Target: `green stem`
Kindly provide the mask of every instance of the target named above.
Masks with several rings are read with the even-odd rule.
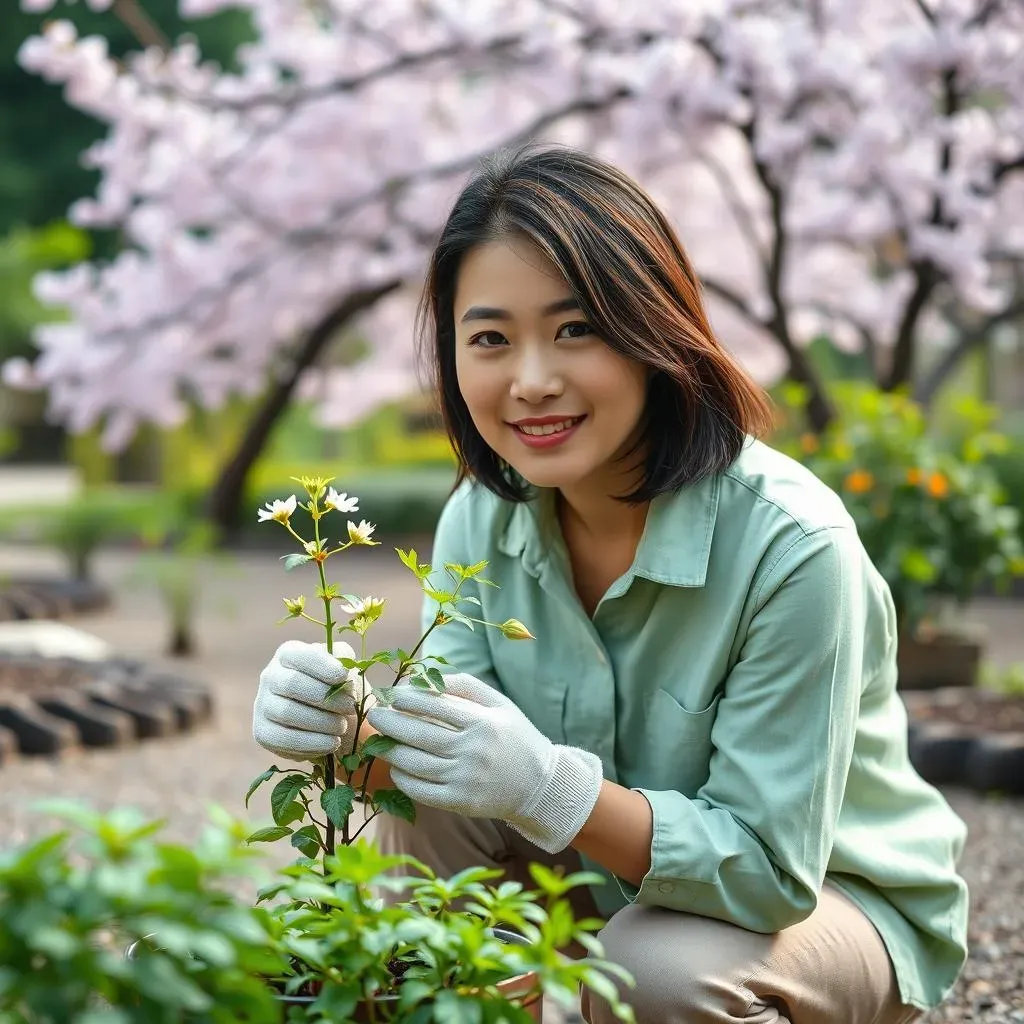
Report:
[[[327,594],[327,584],[323,558],[317,558],[317,565],[325,613],[326,646],[328,653],[333,654],[333,635],[334,623],[332,617],[331,599]],[[324,775],[325,789],[329,790],[335,787],[335,763],[333,754],[327,754],[324,765]],[[327,823],[325,852],[329,855],[333,855],[335,848],[335,826],[329,819]],[[312,514],[317,553],[320,549],[319,515]],[[313,498],[311,504],[317,500]]]
[[[379,809],[374,811],[368,816],[367,816],[363,823],[356,831],[352,837],[351,842],[353,842],[357,839],[359,835],[376,816],[381,813]]]
[[[408,668],[415,663],[415,659],[417,654],[429,636],[439,625],[438,617],[435,615],[435,620],[427,629],[423,634],[413,649],[408,658],[401,662],[396,673],[396,678],[394,682],[397,683],[403,676]],[[452,596],[452,602],[453,604],[466,578],[462,578],[457,584]],[[441,607],[439,604],[439,614],[442,614]]]

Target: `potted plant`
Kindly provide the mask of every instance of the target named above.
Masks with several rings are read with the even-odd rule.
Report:
[[[954,444],[942,444],[928,429],[922,408],[901,393],[885,393],[869,385],[845,383],[834,388],[841,415],[823,436],[805,435],[792,439],[786,447],[841,496],[854,519],[865,548],[891,589],[898,618],[900,685],[905,688],[975,684],[982,653],[982,635],[963,621],[963,607],[985,583],[1000,587],[1024,571],[1018,512],[1008,503],[987,455],[1005,447],[1005,438],[991,428],[991,413],[980,419],[977,407],[954,410],[960,435]],[[786,402],[800,401],[789,391]]]

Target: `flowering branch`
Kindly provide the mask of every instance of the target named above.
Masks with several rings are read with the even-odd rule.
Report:
[[[298,478],[309,499],[300,504],[295,495],[269,502],[258,511],[259,522],[278,522],[302,549],[283,558],[286,571],[315,563],[319,584],[315,596],[324,604],[323,622],[305,613],[305,596],[283,599],[287,614],[282,621],[299,617],[318,624],[325,632],[327,649],[349,673],[346,681],[328,689],[327,700],[343,690],[353,696],[356,715],[347,748],[318,762],[312,772],[288,771],[276,785],[270,797],[275,826],[252,833],[249,842],[286,839],[308,857],[334,853],[339,834],[342,845],[350,845],[379,813],[388,812],[413,822],[416,808],[400,789],[367,790],[373,761],[395,744],[393,740],[375,733],[359,744],[360,731],[372,702],[390,703],[391,687],[405,680],[411,685],[443,692],[445,685],[440,667],[449,665],[442,656],[419,657],[426,640],[435,630],[456,621],[471,628],[476,624],[498,629],[508,640],[534,639],[528,629],[514,618],[500,624],[469,616],[460,606],[480,602],[461,593],[467,581],[495,586],[482,576],[486,561],[466,567],[448,563],[444,568],[452,583],[451,590],[439,590],[431,584],[432,565],[419,562],[416,551],[396,549],[401,562],[414,574],[425,596],[437,602],[436,615],[411,650],[366,652],[366,634],[385,610],[385,599],[341,594],[338,585],[328,582],[325,564],[331,558],[355,546],[378,546],[373,537],[376,527],[366,520],[346,521],[347,540],[332,546],[320,524],[330,513],[353,514],[359,510],[358,497],[338,492],[327,478]],[[348,632],[360,636],[359,656],[335,655],[335,635]],[[366,675],[376,664],[391,667],[395,677],[388,687],[369,686]],[[314,535],[307,540],[292,524],[298,508],[309,513]],[[368,809],[364,822],[353,833],[349,821],[356,801]],[[258,787],[283,770],[273,766],[254,780],[246,796],[246,803]],[[314,818],[307,790],[318,790],[326,821]],[[347,623],[336,618],[336,611],[347,617]],[[344,781],[338,782],[338,764]],[[362,771],[362,783],[354,781]]]

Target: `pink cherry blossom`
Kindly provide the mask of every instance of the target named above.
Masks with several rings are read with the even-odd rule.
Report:
[[[725,342],[766,382],[787,371],[799,346],[826,329],[845,347],[868,346],[881,369],[906,349],[906,336],[943,337],[964,317],[998,316],[1020,300],[1014,288],[1024,250],[1024,5],[976,0],[669,0],[647,5],[605,0],[375,0],[180,0],[186,18],[241,6],[251,15],[258,37],[240,52],[237,73],[211,66],[188,40],[115,62],[100,37],[80,39],[69,22],[55,18],[20,47],[21,66],[62,87],[69,103],[108,125],[107,135],[84,156],[102,175],[95,195],[81,197],[68,213],[79,224],[120,229],[127,248],[109,265],[87,264],[37,280],[37,295],[70,314],[37,330],[35,363],[8,365],[5,380],[48,389],[51,413],[76,431],[102,424],[107,447],[124,445],[141,423],[178,424],[192,402],[215,409],[235,394],[258,395],[301,338],[354,294],[387,293],[358,327],[372,346],[363,363],[307,371],[300,391],[318,401],[320,423],[343,426],[419,386],[413,363],[412,309],[426,257],[452,198],[481,154],[528,137],[585,146],[634,173],[666,208],[703,277],[713,320]],[[49,10],[52,2],[22,0],[25,10]]]

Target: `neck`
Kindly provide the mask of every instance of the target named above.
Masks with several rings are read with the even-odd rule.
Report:
[[[610,496],[605,491],[588,493],[585,489],[573,488],[558,491],[558,513],[564,533],[570,533],[594,543],[621,542],[627,538],[631,539],[634,545],[638,544],[644,530],[649,504],[631,505]]]

